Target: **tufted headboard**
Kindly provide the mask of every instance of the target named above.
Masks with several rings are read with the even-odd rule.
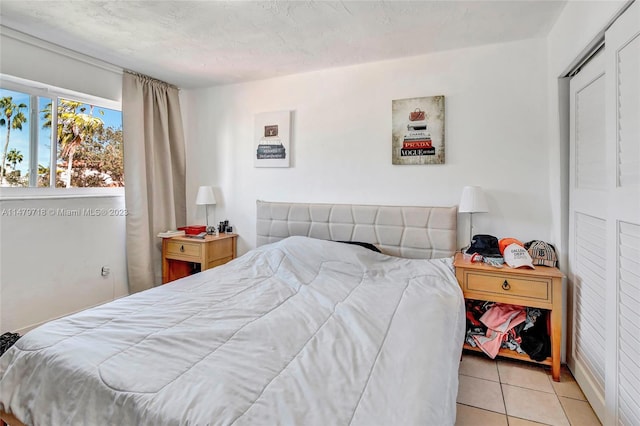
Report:
[[[413,207],[336,204],[280,203],[257,200],[257,246],[275,242],[290,236],[307,236],[320,239],[331,240],[361,241],[375,244],[383,253],[408,258],[439,258],[453,256],[456,250],[457,238],[457,207]]]

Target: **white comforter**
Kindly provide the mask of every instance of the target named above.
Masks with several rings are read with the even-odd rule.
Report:
[[[454,424],[458,368],[464,332],[464,303],[449,260],[409,260],[378,254],[360,247],[300,237],[294,237],[256,249],[226,265],[46,324],[26,335],[0,359],[0,407],[28,424],[43,425],[443,425]]]

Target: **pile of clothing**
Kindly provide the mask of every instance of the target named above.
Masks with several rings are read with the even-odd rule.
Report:
[[[548,330],[548,311],[539,309],[507,304],[481,301],[467,299],[466,304],[467,329],[466,342],[473,347],[478,347],[493,359],[498,353],[501,347],[509,349],[529,356],[532,360],[541,361],[551,355],[550,340]]]

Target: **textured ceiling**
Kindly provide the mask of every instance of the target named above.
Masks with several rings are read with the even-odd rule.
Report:
[[[266,78],[289,74],[422,54],[437,51],[546,36],[564,6],[566,1],[316,1],[22,1],[0,0],[0,22],[5,26],[125,68],[140,72],[185,88],[201,87]]]

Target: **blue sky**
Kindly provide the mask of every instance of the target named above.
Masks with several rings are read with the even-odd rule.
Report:
[[[8,150],[17,149],[23,155],[23,159],[22,163],[17,164],[17,169],[21,170],[22,175],[28,172],[29,153],[30,123],[23,123],[22,130],[11,129],[10,140]],[[51,131],[49,128],[43,129],[42,124],[41,114],[38,114],[40,122],[38,126],[38,163],[48,167],[50,166],[50,143]],[[94,107],[94,114],[102,119],[106,127],[121,128],[121,112],[99,107]],[[31,97],[27,94],[4,89],[0,89],[0,98],[10,96],[13,98],[13,102],[17,104],[23,103],[29,105]],[[0,127],[0,162],[6,139],[7,125]],[[38,97],[38,111],[42,110],[51,102],[50,98]],[[24,109],[23,112],[29,118],[28,110]],[[104,111],[104,116],[97,113],[100,110]]]

